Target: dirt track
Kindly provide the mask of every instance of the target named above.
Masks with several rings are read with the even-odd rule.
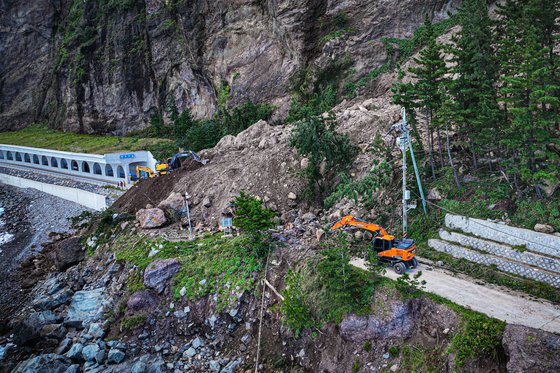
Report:
[[[462,306],[510,323],[544,330],[549,332],[560,333],[560,307],[544,300],[529,300],[526,295],[505,288],[492,285],[479,285],[480,281],[464,276],[460,277],[447,271],[429,266],[422,263],[418,269],[423,272],[419,280],[426,280],[426,285],[424,290],[444,297]],[[352,259],[351,264],[359,268],[367,269],[364,259]],[[393,270],[387,270],[385,276],[394,280],[399,277]],[[414,269],[411,274],[415,273]]]

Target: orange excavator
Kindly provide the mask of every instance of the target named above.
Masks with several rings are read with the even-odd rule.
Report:
[[[367,222],[349,215],[342,218],[331,227],[332,231],[347,226],[352,226],[364,229],[374,234],[372,250],[373,249],[377,254],[380,263],[389,263],[398,275],[403,274],[409,268],[416,268],[418,264],[415,254],[416,245],[412,239],[405,238],[401,240],[395,240],[395,236],[389,235],[385,229],[379,225]]]

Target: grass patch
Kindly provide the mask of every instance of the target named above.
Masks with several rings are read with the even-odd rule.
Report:
[[[132,294],[136,293],[137,291],[144,290],[144,282],[142,274],[139,270],[136,270],[129,274],[129,275],[126,282],[128,290]]]
[[[145,315],[134,315],[129,317],[125,317],[121,322],[121,330],[126,331],[135,329],[142,325],[146,322],[147,318]]]
[[[210,236],[199,240],[182,242],[169,242],[161,239],[155,240],[150,240],[145,237],[133,237],[124,235],[117,238],[114,245],[116,258],[136,265],[143,271],[153,260],[160,259],[177,258],[182,265],[174,278],[172,288],[175,299],[179,299],[181,287],[186,287],[186,297],[197,299],[213,293],[217,293],[217,310],[221,311],[236,302],[238,295],[253,289],[256,281],[257,274],[262,267],[262,259],[257,256],[250,246],[250,240],[244,236],[229,238],[221,238],[221,236]],[[153,248],[159,251],[150,258],[148,254]],[[136,281],[132,280],[133,289]]]
[[[174,142],[170,140],[153,138],[123,137],[102,135],[90,135],[59,131],[50,129],[46,125],[40,124],[36,124],[18,131],[1,132],[2,144],[25,146],[43,148],[64,151],[99,154],[114,153],[128,151],[150,150],[156,158],[161,157],[173,152],[175,148]]]
[[[417,345],[406,345],[402,346],[402,350],[401,371],[406,372],[436,372],[441,371],[446,366],[442,354],[442,349],[439,347],[431,348],[421,345],[415,344]]]

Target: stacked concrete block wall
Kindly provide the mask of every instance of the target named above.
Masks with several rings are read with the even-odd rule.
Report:
[[[453,242],[463,246],[486,252],[493,255],[543,269],[560,274],[560,259],[545,256],[526,251],[521,252],[514,249],[509,246],[458,233],[454,232],[449,232],[443,229],[438,233],[441,239],[449,242]]]
[[[488,254],[485,254],[446,242],[441,240],[431,239],[428,243],[430,247],[438,251],[446,253],[458,258],[462,258],[477,263],[488,266],[496,266],[499,270],[549,284],[560,289],[560,277],[556,274],[519,263],[514,262]]]
[[[527,247],[531,251],[554,257],[560,257],[560,236],[541,233],[529,230],[495,223],[483,220],[465,217],[459,215],[447,214],[445,218],[445,223],[448,228],[465,232],[484,238],[514,246],[518,245]]]

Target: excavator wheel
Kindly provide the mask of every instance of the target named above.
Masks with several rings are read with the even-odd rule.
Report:
[[[414,256],[410,261],[410,266],[413,270],[414,269],[418,267],[418,262],[416,258]]]
[[[405,263],[399,262],[395,264],[394,264],[393,268],[395,272],[399,275],[401,275],[405,273],[406,269]]]

